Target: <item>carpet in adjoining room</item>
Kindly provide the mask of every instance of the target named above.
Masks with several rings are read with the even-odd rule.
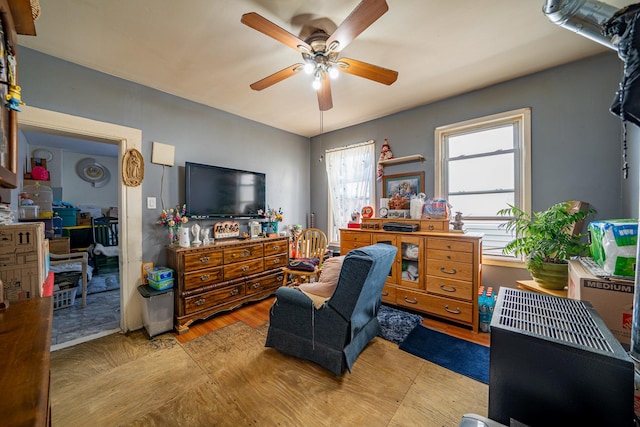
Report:
[[[381,333],[378,335],[389,341],[399,344],[403,341],[416,326],[421,324],[423,319],[420,315],[414,314],[393,308],[385,305],[381,305],[377,315],[378,321],[381,327]]]
[[[400,349],[419,357],[444,367],[450,370],[487,384],[489,383],[489,348],[481,345],[445,334],[420,325],[414,328],[404,341],[400,345]]]

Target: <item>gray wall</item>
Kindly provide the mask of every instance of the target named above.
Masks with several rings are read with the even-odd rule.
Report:
[[[587,201],[598,211],[597,218],[638,217],[638,178],[640,174],[640,161],[637,147],[631,147],[631,178],[623,183],[621,169],[622,136],[620,120],[608,111],[622,75],[622,64],[614,51],[420,107],[312,138],[311,151],[311,185],[315,190],[311,202],[311,208],[317,215],[317,225],[326,229],[327,219],[326,176],[323,163],[317,161],[325,150],[371,139],[375,139],[378,153],[386,137],[395,157],[421,153],[427,160],[423,163],[408,163],[387,167],[385,173],[392,174],[424,170],[425,174],[425,188],[427,195],[434,195],[434,129],[439,126],[523,107],[532,107],[532,209],[542,210],[557,202],[572,199]],[[487,284],[513,283],[517,278],[531,278],[526,274],[507,268],[486,268],[482,271]],[[638,135],[634,128],[630,133],[629,146],[637,145]],[[381,198],[381,184],[377,183],[377,195]]]
[[[306,224],[309,213],[316,213],[316,225],[326,230],[327,185],[324,162],[318,161],[326,149],[374,139],[378,148],[387,137],[396,157],[414,154],[423,154],[428,161],[387,167],[388,174],[425,170],[426,174],[426,192],[433,195],[434,181],[433,170],[434,130],[437,126],[527,106],[532,108],[533,210],[541,210],[558,201],[576,199],[587,201],[598,210],[598,218],[637,217],[640,168],[639,132],[629,124],[631,178],[624,182],[620,173],[622,129],[620,120],[607,111],[622,75],[622,64],[613,51],[521,78],[313,138],[311,143],[305,138],[281,131],[217,110],[22,48],[20,52],[20,81],[25,102],[33,106],[141,129],[143,133],[143,157],[150,160],[152,140],[176,146],[175,166],[165,170],[165,207],[171,207],[183,200],[183,167],[185,160],[267,172],[267,195],[270,206],[282,206],[285,212],[285,224]],[[155,262],[164,262],[164,231],[155,223],[160,211],[143,208],[143,259]],[[143,201],[148,196],[158,197],[159,207],[162,167],[146,160],[143,187]],[[512,269],[484,268],[485,282],[495,285],[503,279],[510,283],[520,273]],[[380,197],[382,187],[378,184],[377,191]],[[309,169],[298,165],[309,164]]]
[[[150,163],[152,141],[175,145],[175,167],[166,167],[164,182],[164,204],[167,209],[184,202],[184,162],[189,161],[262,172],[267,174],[267,201],[269,205],[284,208],[284,225],[300,223],[305,225],[309,210],[309,173],[305,166],[309,158],[309,139],[244,119],[240,117],[130,82],[104,74],[22,47],[20,51],[20,82],[23,100],[31,106],[130,127],[142,130],[142,154],[145,160],[145,174],[142,186],[143,210],[143,260],[163,264],[165,260],[164,246],[167,242],[166,233],[156,222],[160,215],[162,166]],[[158,209],[146,210],[147,196],[156,196]],[[22,139],[20,149],[22,157],[27,154]]]

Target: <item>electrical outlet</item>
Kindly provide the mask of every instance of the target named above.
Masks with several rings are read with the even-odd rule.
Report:
[[[150,209],[156,209],[156,198],[154,197],[147,197],[147,208]]]

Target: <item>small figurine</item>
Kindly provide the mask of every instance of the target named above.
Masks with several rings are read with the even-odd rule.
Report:
[[[453,229],[453,230],[457,230],[459,231],[463,230],[464,221],[463,223],[462,220],[462,213],[460,212],[456,212],[454,218],[454,222],[452,223]]]
[[[194,236],[194,240],[191,242],[193,246],[200,246],[202,243],[199,238],[201,229],[200,225],[196,223],[191,227],[191,231]]]
[[[201,231],[203,238],[203,243],[204,245],[208,245],[213,243],[213,239],[210,239],[209,235],[210,233],[210,229],[206,228],[205,228]]]

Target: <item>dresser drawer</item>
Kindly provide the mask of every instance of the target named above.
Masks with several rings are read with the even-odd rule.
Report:
[[[473,286],[472,282],[449,279],[432,276],[427,276],[427,280],[426,287],[428,292],[448,297],[463,299],[471,302],[473,295]]]
[[[394,286],[385,285],[383,288],[382,293],[382,301],[385,302],[395,304],[396,302],[396,287]]]
[[[473,253],[469,252],[459,252],[448,250],[427,249],[427,258],[440,260],[462,262],[471,264],[473,260]]]
[[[264,267],[263,258],[257,259],[251,259],[243,262],[239,262],[227,265],[224,265],[223,270],[224,280],[229,280],[258,273],[264,271]]]
[[[275,255],[284,254],[288,254],[288,242],[283,240],[282,241],[270,242],[264,243],[264,257]]]
[[[258,293],[270,290],[274,290],[281,286],[283,282],[284,277],[284,273],[280,272],[275,273],[255,279],[247,281],[245,291],[247,295]]]
[[[430,313],[457,321],[468,323],[472,323],[473,317],[473,304],[470,302],[465,302],[431,295],[426,302],[426,310]]]
[[[284,253],[279,255],[267,257],[264,258],[264,270],[268,270],[276,268],[286,267],[289,259],[288,254]]]
[[[263,246],[260,242],[259,244],[245,246],[237,248],[231,248],[223,250],[223,256],[224,264],[232,263],[244,260],[248,260],[263,257]]]
[[[435,232],[444,232],[449,230],[449,220],[420,220],[420,231]]]
[[[473,264],[431,259],[427,259],[426,268],[426,272],[427,276],[434,276],[465,281],[471,281],[473,277]]]
[[[451,239],[433,238],[431,237],[427,239],[427,249],[434,249],[450,251],[467,252],[473,253],[473,243],[464,241],[452,240]]]
[[[223,258],[221,250],[213,250],[209,251],[206,251],[184,254],[184,272],[188,272],[207,268],[221,266]]]
[[[345,255],[351,250],[371,245],[371,234],[369,233],[342,231],[341,236],[340,249],[341,255]]]
[[[223,280],[223,267],[216,267],[205,270],[202,270],[190,273],[184,273],[184,290],[191,290],[199,288],[203,286],[219,283]]]
[[[185,314],[189,314],[217,306],[226,302],[235,300],[244,296],[245,294],[245,285],[244,282],[232,286],[207,292],[194,296],[185,298],[184,302],[185,310]]]

